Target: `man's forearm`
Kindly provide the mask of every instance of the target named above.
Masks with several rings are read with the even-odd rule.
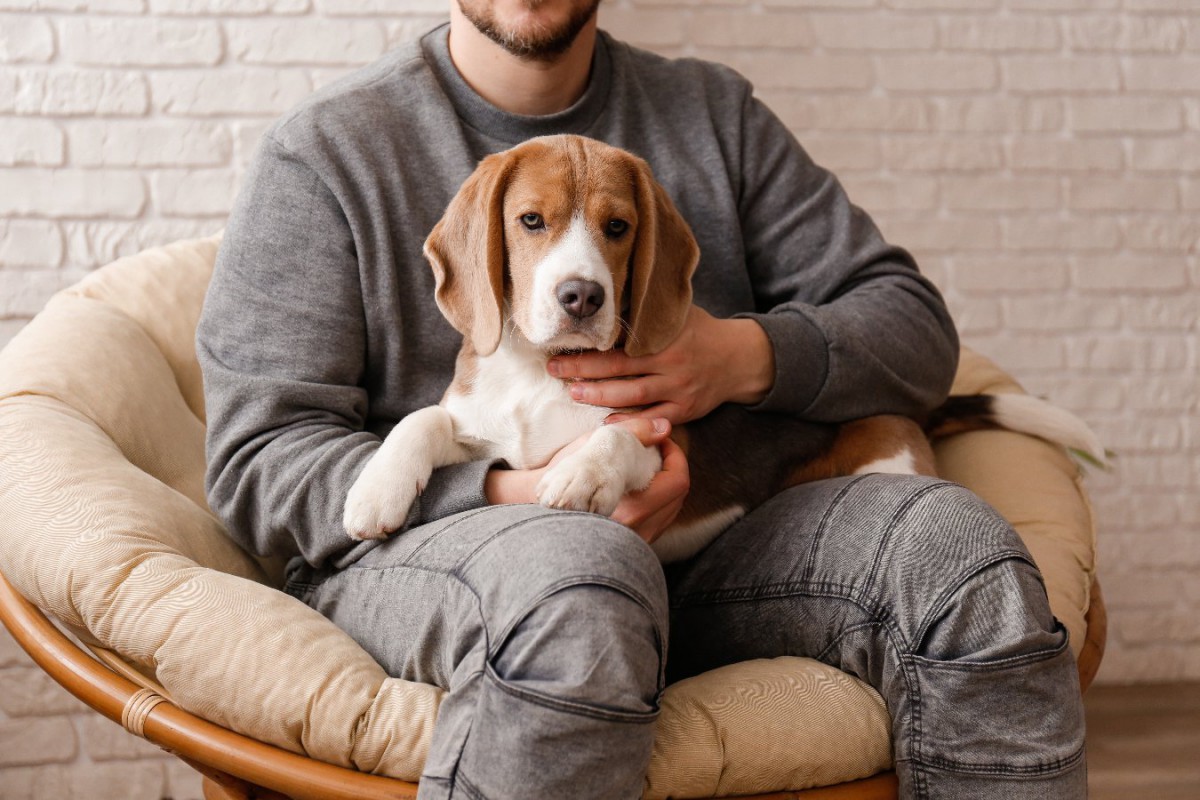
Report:
[[[541,470],[518,470],[498,468],[489,469],[484,484],[484,493],[490,505],[528,503],[536,502],[535,488],[540,477]]]

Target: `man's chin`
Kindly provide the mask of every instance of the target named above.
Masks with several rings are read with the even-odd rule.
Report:
[[[459,5],[465,17],[490,40],[512,55],[524,61],[554,62],[569,50],[587,24],[595,16],[600,0],[592,0],[590,5],[573,9],[567,18],[552,25],[533,20],[526,20],[522,26],[506,26],[496,19],[493,9],[478,1],[459,0]]]

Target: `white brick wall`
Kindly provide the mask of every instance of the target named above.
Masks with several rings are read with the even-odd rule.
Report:
[[[71,697],[30,661],[17,644],[5,633],[0,635],[0,800],[40,800],[70,798],[93,800],[201,800],[200,776],[178,760],[142,740],[128,734]]]
[[[1081,413],[1121,455],[1115,473],[1091,477],[1111,631],[1102,682],[1200,679],[1200,57],[1200,3],[1195,0],[607,0],[601,22],[617,35],[664,53],[697,55],[729,63],[755,80],[761,94],[895,240],[910,247],[945,291],[968,342],[999,360],[1031,389]],[[259,135],[271,119],[323,84],[419,33],[444,16],[446,0],[0,0],[0,344],[8,340],[53,292],[116,256],[220,228]],[[105,796],[196,796],[195,783],[180,769],[134,746],[46,685],[6,636],[0,641],[0,797]]]

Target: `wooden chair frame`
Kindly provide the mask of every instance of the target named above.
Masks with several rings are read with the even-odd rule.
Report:
[[[159,701],[132,730],[202,773],[206,800],[289,800],[416,800],[416,784],[359,772],[317,761],[243,736],[198,717],[163,699],[165,692],[112,655],[99,661],[62,632],[45,614],[19,594],[0,573],[0,620],[39,667],[81,701],[112,721],[126,725],[129,707],[150,695]],[[896,800],[897,780],[890,771],[866,779],[809,790],[757,795],[746,800]],[[1098,582],[1093,582],[1087,620],[1087,637],[1078,662],[1081,686],[1085,690],[1097,672],[1106,644],[1107,618]]]

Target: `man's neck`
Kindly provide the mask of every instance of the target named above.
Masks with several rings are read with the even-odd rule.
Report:
[[[463,14],[456,3],[451,3],[451,19],[449,50],[454,65],[468,85],[484,99],[504,111],[529,116],[541,116],[560,112],[570,107],[582,96],[587,87],[595,44],[597,28],[595,16],[582,30],[568,50],[552,62],[526,61],[511,54],[479,32]]]

